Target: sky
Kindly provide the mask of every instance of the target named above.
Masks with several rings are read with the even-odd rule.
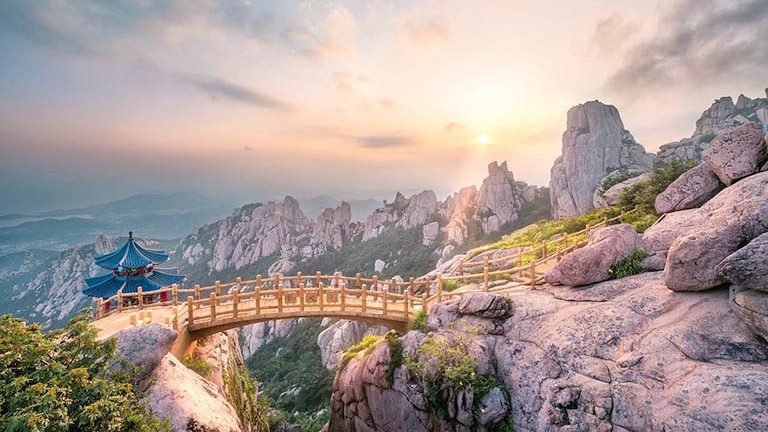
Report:
[[[0,5],[0,213],[38,211],[107,201],[138,193],[189,191],[248,202],[291,194],[300,198],[323,194],[348,199],[393,197],[395,191],[435,190],[440,197],[469,184],[481,184],[489,162],[506,160],[518,180],[546,186],[552,162],[560,153],[567,109],[594,99],[617,106],[626,127],[649,151],[692,134],[697,117],[717,98],[727,96],[765,97],[768,75],[768,0],[597,1],[487,1],[417,0],[373,1],[122,0],[1,0]]]

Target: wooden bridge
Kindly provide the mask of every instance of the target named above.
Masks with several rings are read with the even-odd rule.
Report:
[[[235,282],[188,288],[181,288],[175,285],[151,292],[123,293],[99,301],[94,324],[108,334],[128,326],[136,326],[148,322],[160,322],[184,334],[186,344],[213,333],[264,321],[305,317],[330,317],[360,321],[389,327],[403,332],[407,330],[414,315],[421,311],[427,312],[432,305],[450,298],[477,291],[498,292],[521,286],[533,288],[543,283],[544,274],[564,255],[586,244],[586,237],[592,229],[611,223],[622,217],[621,215],[580,231],[545,241],[540,245],[518,249],[517,253],[496,259],[485,258],[479,261],[465,260],[446,275],[439,275],[433,279],[423,278],[400,281],[396,279],[381,280],[376,276],[364,279],[359,273],[353,277],[340,274],[324,275],[319,272],[313,275],[276,276],[264,279],[260,274],[253,281],[237,278]],[[446,281],[466,282],[470,288],[449,292],[443,288]],[[500,287],[491,287],[491,283],[496,277],[509,281]]]

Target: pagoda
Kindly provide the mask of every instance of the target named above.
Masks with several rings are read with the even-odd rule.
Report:
[[[103,275],[85,279],[86,289],[82,291],[84,295],[105,299],[114,296],[121,290],[123,294],[137,293],[140,287],[143,292],[154,291],[181,282],[186,277],[178,274],[178,269],[162,269],[154,267],[168,260],[169,256],[163,251],[150,250],[142,247],[134,240],[132,232],[129,232],[128,239],[125,244],[115,251],[95,257],[95,264],[112,272]],[[161,301],[167,301],[167,291],[161,294]],[[105,303],[105,312],[109,311],[109,303]],[[144,299],[151,302],[151,295]]]

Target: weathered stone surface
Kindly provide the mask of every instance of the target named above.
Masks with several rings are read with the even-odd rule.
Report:
[[[377,259],[374,263],[374,272],[376,273],[380,273],[383,271],[387,264],[386,262],[380,259]]]
[[[140,367],[141,373],[136,379],[138,383],[151,374],[163,358],[170,350],[177,336],[177,332],[159,324],[154,323],[138,327],[127,328],[118,332],[114,336],[118,342],[116,358],[124,358],[134,365]],[[121,367],[118,362],[113,367]]]
[[[768,198],[768,172],[761,172],[744,179],[726,188],[700,207],[702,214],[712,212],[718,209],[733,206],[749,198],[757,197]]]
[[[702,163],[683,174],[673,182],[661,193],[657,196],[654,205],[657,212],[661,214],[698,207],[705,202],[714,196],[725,187],[712,169],[708,164]]]
[[[422,229],[422,244],[425,246],[429,246],[433,244],[437,240],[440,231],[439,227],[439,223],[436,221],[424,225]]]
[[[477,205],[478,213],[484,233],[497,232],[503,224],[515,221],[518,217],[518,212],[524,201],[522,187],[515,181],[512,173],[508,169],[505,161],[500,165],[495,161],[488,166],[488,175],[479,190]]]
[[[322,363],[328,370],[333,370],[336,366],[340,357],[348,348],[361,341],[363,337],[370,334],[379,335],[386,333],[387,329],[383,327],[373,326],[360,322],[344,320],[339,320],[332,322],[326,319],[321,325],[328,327],[319,334],[317,340],[317,344],[320,349]]]
[[[567,127],[562,139],[562,154],[555,162],[551,170],[550,195],[552,214],[555,218],[579,215],[593,209],[593,195],[605,176],[619,169],[633,169],[641,171],[650,171],[655,158],[653,154],[648,154],[624,127],[617,109],[613,106],[593,101],[569,109],[567,117]]]
[[[288,336],[293,330],[295,326],[300,320],[298,319],[284,319],[253,324],[238,328],[238,332],[243,342],[241,345],[242,356],[246,359],[262,346],[274,339]]]
[[[147,400],[153,411],[154,415],[162,419],[170,419],[172,432],[182,432],[187,430],[186,425],[189,418],[194,418],[198,423],[207,427],[225,431],[233,431],[238,432],[242,430],[238,420],[237,413],[230,403],[222,396],[214,383],[203,378],[193,371],[187,368],[171,354],[166,354],[152,374],[153,383],[149,390]]]
[[[571,298],[556,299],[551,289],[534,291],[521,287],[508,292],[515,306],[515,314],[504,322],[504,333],[498,336],[485,334],[469,336],[471,344],[485,349],[472,349],[471,357],[485,364],[476,373],[490,373],[503,382],[509,395],[507,415],[515,430],[532,431],[688,430],[693,431],[768,430],[768,413],[764,408],[768,385],[768,345],[745,327],[730,309],[727,291],[722,289],[694,294],[678,294],[666,288],[660,271],[580,288]],[[329,431],[444,431],[451,430],[426,408],[426,388],[402,366],[397,372],[391,389],[382,384],[388,362],[385,344],[379,344],[371,354],[353,362],[335,378]],[[447,415],[467,421],[466,395],[448,395]],[[413,355],[426,336],[411,331],[401,339],[406,355]],[[464,318],[457,314],[434,330],[435,338],[453,334]],[[483,430],[478,422],[470,426],[456,420],[456,430]],[[562,287],[558,294],[574,291]]]
[[[501,389],[495,386],[481,401],[479,407],[479,420],[482,425],[496,423],[505,418],[509,409],[508,403],[506,397]]]
[[[715,267],[716,277],[721,280],[728,281],[741,287],[761,291],[768,292],[768,232],[757,237],[745,246],[728,256]]]
[[[388,225],[394,225],[408,229],[421,227],[429,217],[437,212],[437,198],[433,191],[428,190],[412,196],[406,199],[399,191],[396,195],[395,200],[391,203],[385,203],[384,207],[375,210],[366,220],[363,230],[363,241],[376,237],[384,231]]]
[[[328,208],[323,211],[319,216],[310,240],[310,245],[303,255],[308,257],[321,255],[331,249],[338,249],[350,241],[351,228],[350,226],[352,214],[350,205],[343,201],[340,206],[334,209]]]
[[[725,282],[715,274],[715,266],[741,246],[768,230],[768,198],[754,197],[731,206],[722,208],[709,214],[705,223],[687,234],[677,238],[670,247],[665,267],[665,282],[670,289],[678,291],[698,291],[708,289]]]
[[[504,316],[510,311],[510,305],[506,298],[496,294],[490,293],[481,293],[468,294],[461,296],[458,307],[458,313],[465,315],[474,315],[486,318],[499,318]]]
[[[757,172],[768,158],[768,148],[762,132],[760,126],[754,123],[749,123],[717,136],[702,153],[702,160],[711,167],[714,172],[725,185],[730,185],[736,181]]]
[[[629,224],[619,224],[596,230],[590,234],[588,245],[566,255],[546,274],[545,279],[548,283],[559,283],[565,285],[576,286],[587,285],[609,279],[611,276],[609,268],[626,257],[634,250],[643,248],[643,244],[641,239]]]
[[[732,286],[730,292],[730,305],[735,314],[740,318],[753,333],[759,336],[768,343],[768,293]]]

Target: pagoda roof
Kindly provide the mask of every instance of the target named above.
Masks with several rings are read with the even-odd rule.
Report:
[[[186,277],[182,275],[178,275],[177,269],[155,269],[147,275],[124,276],[120,276],[113,274],[107,274],[85,279],[87,287],[83,292],[86,295],[96,297],[107,298],[116,295],[121,288],[124,294],[133,293],[137,293],[140,286],[143,292],[152,291],[180,282]]]
[[[138,268],[167,261],[169,257],[164,251],[157,251],[144,248],[136,243],[131,232],[129,232],[129,238],[123,246],[113,252],[95,257],[95,263],[101,267],[110,270],[116,270],[121,267],[124,268]]]

